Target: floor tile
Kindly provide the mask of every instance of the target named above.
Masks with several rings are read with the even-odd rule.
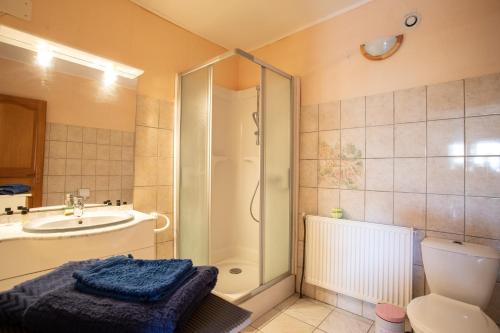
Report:
[[[334,309],[331,313],[323,322],[319,327],[321,329],[329,333],[366,333],[370,328],[373,322],[365,318],[361,317],[340,309]]]
[[[275,307],[275,309],[282,311],[286,310],[286,309],[292,305],[299,299],[299,295],[298,294],[294,294],[286,299]]]
[[[282,313],[274,319],[269,323],[259,330],[265,333],[310,333],[314,331],[314,327],[303,322],[295,318],[284,313]]]
[[[260,329],[280,314],[280,310],[272,309],[260,317],[258,318],[253,322],[251,324],[252,327]]]
[[[310,325],[317,326],[324,320],[331,311],[333,307],[323,303],[308,298],[304,298],[298,300],[295,304],[291,305],[285,312],[285,313]]]

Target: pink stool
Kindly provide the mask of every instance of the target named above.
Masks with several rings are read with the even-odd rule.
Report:
[[[384,304],[380,303],[376,305],[375,312],[376,312],[375,333],[404,333],[405,315],[405,310],[397,306],[390,304]]]

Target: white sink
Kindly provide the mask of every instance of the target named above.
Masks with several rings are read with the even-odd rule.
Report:
[[[98,228],[129,222],[134,219],[133,215],[123,212],[114,212],[102,211],[100,212],[85,212],[81,217],[73,216],[65,216],[57,215],[34,219],[27,222],[23,225],[23,230],[27,232],[43,233],[64,232]]]

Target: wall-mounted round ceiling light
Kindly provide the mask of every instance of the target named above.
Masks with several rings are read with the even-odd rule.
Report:
[[[419,13],[415,12],[413,12],[406,15],[405,16],[403,22],[403,26],[406,28],[413,28],[417,26],[421,21],[421,17]]]
[[[360,51],[364,57],[370,60],[382,60],[387,58],[393,55],[400,47],[403,41],[403,35],[402,35],[384,37],[373,40],[364,44],[360,45]]]

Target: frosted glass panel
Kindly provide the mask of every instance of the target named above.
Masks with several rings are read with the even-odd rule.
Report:
[[[289,271],[290,267],[290,189],[291,185],[289,176],[290,170],[291,138],[291,80],[269,70],[263,68],[263,90],[264,158],[264,226],[264,270],[263,279],[265,283]]]
[[[209,225],[208,178],[207,169],[209,144],[208,139],[210,96],[210,68],[205,68],[181,77],[181,94],[180,167],[179,200],[179,258],[192,258],[194,265],[208,265],[208,235]]]

